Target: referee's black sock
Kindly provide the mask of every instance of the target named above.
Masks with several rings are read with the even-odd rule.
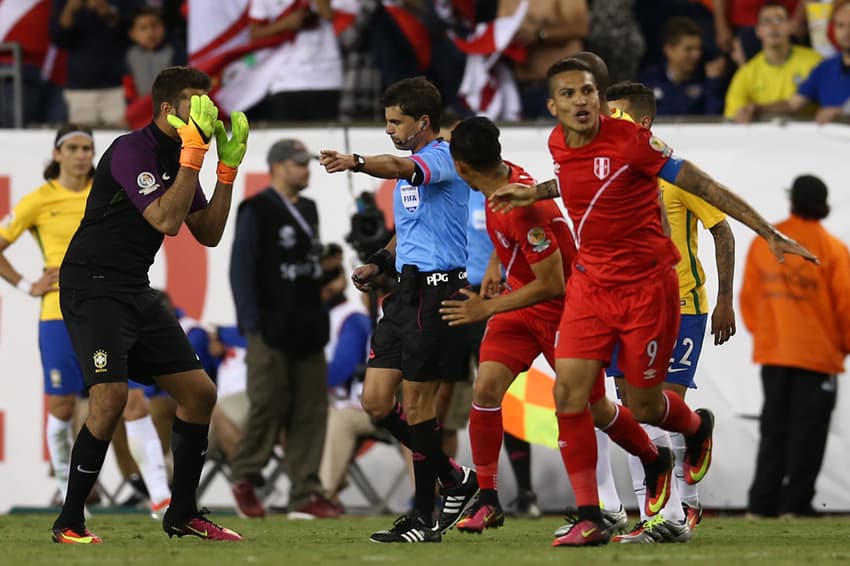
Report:
[[[375,425],[383,428],[390,432],[400,443],[408,448],[411,448],[411,434],[410,429],[404,415],[402,406],[398,401],[388,415],[376,421]]]
[[[174,466],[172,496],[168,514],[170,522],[178,522],[187,520],[197,515],[197,507],[196,494],[207,452],[209,424],[188,423],[176,417],[173,424],[171,444]]]
[[[403,445],[412,450],[411,439],[411,430],[404,416],[402,405],[398,401],[390,413],[374,423],[387,430]],[[438,423],[434,418],[434,425],[438,435],[438,451],[434,454],[436,471],[442,485],[451,486],[461,480],[463,476],[460,470],[442,450],[442,433]]]
[[[435,453],[435,465],[437,476],[442,487],[451,487],[455,485],[463,479],[463,474],[461,470],[450,458],[443,450],[443,444],[444,432],[440,422],[435,420],[437,443],[438,450]]]
[[[84,424],[78,435],[73,447],[71,456],[67,495],[59,515],[54,524],[54,528],[79,528],[85,524],[84,509],[85,501],[95,484],[104,461],[109,445],[109,441],[99,439],[93,436]]]
[[[436,474],[434,456],[437,452],[443,452],[437,441],[436,426],[436,419],[431,419],[420,423],[409,426],[411,439],[411,449],[413,462],[415,486],[414,506],[429,525],[433,524],[433,515],[435,500],[435,488]]]

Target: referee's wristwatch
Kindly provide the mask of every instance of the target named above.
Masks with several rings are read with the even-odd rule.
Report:
[[[365,159],[362,155],[354,153],[352,156],[354,160],[355,164],[353,171],[356,172],[361,172],[365,166]]]

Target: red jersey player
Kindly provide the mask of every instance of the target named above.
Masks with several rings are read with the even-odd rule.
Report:
[[[679,256],[662,229],[656,177],[661,177],[697,195],[765,237],[774,255],[781,261],[786,252],[817,262],[811,253],[776,230],[748,204],[687,161],[674,157],[669,147],[641,126],[600,116],[600,101],[595,78],[586,63],[570,56],[554,64],[548,73],[550,91],[549,112],[560,121],[548,139],[558,178],[531,187],[515,184],[502,188],[491,197],[491,206],[498,211],[559,195],[559,187],[576,232],[577,255],[566,293],[567,299],[555,351],[557,377],[566,390],[556,400],[559,424],[559,442],[576,496],[580,519],[567,534],[554,540],[553,546],[579,546],[605,543],[595,477],[596,451],[588,402],[598,380],[600,368],[608,364],[614,344],[620,341],[620,365],[624,372],[628,403],[637,419],[684,435],[687,443],[684,467],[687,482],[696,483],[706,475],[711,459],[713,416],[706,408],[693,412],[680,397],[663,391],[662,385],[678,328],[678,286],[674,269]]]
[[[553,365],[555,337],[564,307],[563,293],[575,256],[575,244],[566,220],[555,202],[545,201],[504,214],[487,212],[487,227],[496,255],[505,269],[508,292],[487,301],[469,291],[464,291],[467,301],[443,300],[441,312],[450,325],[470,323],[490,317],[480,351],[479,373],[475,383],[470,421],[470,439],[481,491],[478,499],[457,525],[460,531],[479,532],[486,528],[501,526],[504,520],[496,489],[498,460],[502,437],[501,401],[505,393],[517,374],[527,369],[540,353]],[[531,185],[535,182],[522,168],[502,160],[498,128],[485,117],[464,119],[453,131],[451,149],[458,174],[474,188],[489,196],[507,182]],[[668,498],[669,490],[654,490],[656,485],[669,485],[673,457],[668,449],[658,450],[628,410],[618,406],[604,395],[604,382],[598,379],[589,399],[594,423],[628,451],[641,458],[650,479],[649,502],[656,503],[656,497]],[[491,262],[492,268],[481,283],[484,294],[490,281],[500,279],[499,265]],[[563,384],[555,383],[556,395],[563,394]]]

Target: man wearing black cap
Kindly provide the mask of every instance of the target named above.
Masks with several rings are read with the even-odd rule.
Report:
[[[740,297],[742,317],[754,340],[754,362],[761,364],[764,396],[760,427],[761,435],[754,479],[750,489],[748,511],[753,517],[812,516],[816,514],[812,504],[816,480],[822,464],[831,415],[836,399],[836,375],[844,372],[844,360],[850,349],[850,255],[846,245],[828,232],[819,222],[829,214],[826,185],[814,175],[802,175],[795,179],[790,191],[791,217],[775,226],[820,258],[820,267],[795,256],[787,256],[784,263],[776,263],[764,239],[756,238],[749,250]]]
[[[310,179],[309,163],[314,157],[300,140],[284,139],[273,144],[267,156],[271,177],[270,187],[246,200],[239,207],[231,257],[230,278],[239,327],[247,339],[247,392],[250,404],[250,412],[241,443],[230,461],[232,489],[239,513],[246,517],[263,517],[266,511],[254,492],[255,484],[269,459],[282,429],[286,431],[286,472],[292,484],[288,508],[290,518],[336,517],[340,512],[326,500],[318,473],[323,449],[328,407],[325,360],[323,350],[329,335],[328,315],[321,298],[322,274],[317,207],[313,200],[300,196]]]

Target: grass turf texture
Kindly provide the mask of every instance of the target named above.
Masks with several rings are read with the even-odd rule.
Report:
[[[229,514],[212,514],[210,518],[241,533],[246,539],[238,543],[212,543],[189,537],[168,539],[158,523],[143,515],[95,514],[87,526],[104,539],[104,545],[60,545],[50,542],[49,528],[54,517],[40,514],[0,516],[0,563],[10,565],[149,565],[166,566],[233,564],[317,564],[458,565],[471,566],[616,563],[657,564],[738,564],[807,565],[850,561],[850,548],[847,544],[850,518],[842,517],[788,521],[706,517],[690,543],[655,545],[611,545],[594,548],[551,548],[552,533],[563,521],[553,515],[539,520],[507,519],[504,528],[473,535],[450,531],[440,544],[378,544],[368,541],[370,533],[392,525],[392,517],[347,517],[339,520],[295,521],[275,516],[260,520],[243,520]]]

